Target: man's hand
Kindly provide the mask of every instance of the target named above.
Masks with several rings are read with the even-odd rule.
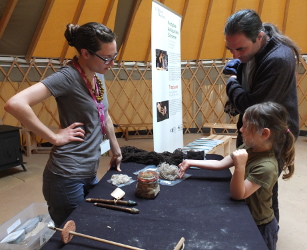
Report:
[[[237,75],[237,69],[239,65],[242,62],[238,59],[234,59],[230,61],[229,61],[225,66],[223,70],[223,74],[228,75]]]

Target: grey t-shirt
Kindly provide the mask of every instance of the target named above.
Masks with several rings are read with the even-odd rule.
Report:
[[[84,124],[82,127],[85,132],[84,142],[71,142],[62,146],[55,146],[53,147],[48,161],[46,167],[56,174],[74,179],[78,179],[91,177],[95,175],[99,164],[100,155],[100,144],[103,138],[97,107],[88,90],[84,80],[76,69],[72,66],[64,66],[63,68],[41,81],[51,92],[55,98],[57,103],[61,127],[65,128],[76,122],[80,122]],[[108,109],[107,95],[105,90],[103,101],[105,115]],[[104,76],[100,74],[96,74],[102,81],[105,89]]]
[[[242,72],[242,86],[244,90],[249,91],[252,85],[252,79],[255,69],[255,58],[252,58],[250,61],[245,64],[244,64]]]

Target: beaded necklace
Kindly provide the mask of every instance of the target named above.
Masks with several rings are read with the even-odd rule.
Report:
[[[93,94],[94,94],[97,101],[100,102],[103,100],[104,95],[104,91],[105,91],[103,87],[102,82],[97,76],[95,73],[95,88],[92,88]],[[98,96],[97,94],[98,91]]]
[[[91,88],[91,90],[95,97],[97,101],[97,102],[101,102],[103,100],[104,92],[105,91],[103,85],[102,86],[102,81],[98,78],[96,74],[94,74],[95,80],[94,88],[92,87]],[[82,72],[86,78],[87,81],[90,87],[91,86],[92,86],[91,82],[87,77],[84,72],[84,71],[80,65],[78,62],[78,64],[79,66],[82,71]]]
[[[95,77],[95,83],[94,88],[92,88],[91,83],[86,76],[84,72],[84,71],[76,58],[74,58],[69,64],[73,65],[78,71],[82,77],[85,82],[89,92],[92,98],[96,105],[98,112],[99,117],[101,124],[102,134],[106,136],[106,126],[104,110],[104,106],[103,101],[102,103],[104,93],[104,89],[102,85],[102,81],[98,78],[96,74],[94,75]],[[97,94],[98,91],[98,96]]]

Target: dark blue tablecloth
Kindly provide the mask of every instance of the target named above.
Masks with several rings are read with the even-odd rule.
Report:
[[[157,197],[153,200],[140,199],[134,196],[136,182],[120,188],[126,192],[124,200],[133,200],[139,203],[136,207],[140,210],[140,214],[133,214],[97,207],[85,201],[66,219],[75,221],[77,227],[76,232],[81,233],[124,244],[149,250],[172,250],[181,238],[185,238],[185,249],[189,250],[200,249],[252,249],[259,250],[267,248],[252,217],[246,204],[242,201],[235,201],[230,198],[229,185],[231,174],[229,170],[218,171],[198,170],[190,169],[186,172],[192,176],[174,186],[160,186],[161,190]],[[119,247],[75,236],[66,246],[61,241],[60,232],[56,232],[42,250],[67,249],[71,250],[88,249],[124,249]],[[116,187],[108,182],[112,175],[119,172],[111,169],[90,193],[87,198],[113,199],[110,195]],[[134,171],[142,169],[145,165],[133,163],[124,163],[121,168],[123,173],[135,178]],[[219,155],[206,155],[207,158],[221,159]]]

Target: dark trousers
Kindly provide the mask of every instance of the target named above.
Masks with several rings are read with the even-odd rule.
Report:
[[[277,222],[279,222],[279,211],[278,194],[278,181],[277,181],[274,186],[273,189],[272,203],[272,207],[274,211],[275,219],[276,217]]]
[[[276,218],[275,218],[270,222],[268,223],[263,225],[259,225],[258,228],[264,240],[267,245],[269,250],[276,250],[276,243],[277,243],[279,227]]]

